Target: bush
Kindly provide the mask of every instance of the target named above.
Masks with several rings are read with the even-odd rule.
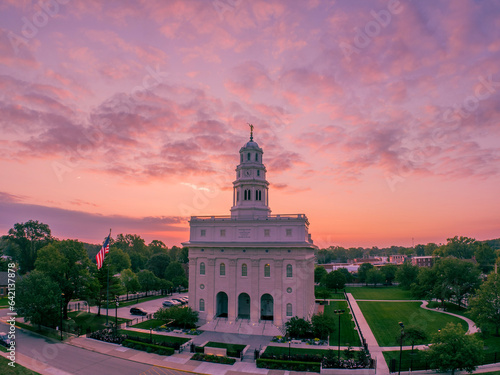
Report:
[[[191,358],[193,360],[203,361],[207,362],[232,365],[237,361],[233,358],[231,358],[224,356],[207,355],[199,353],[195,353]]]
[[[127,339],[123,341],[122,345],[133,349],[138,350],[145,351],[149,353],[155,353],[161,355],[171,355],[175,353],[173,348],[166,347],[158,345],[134,341],[134,340]]]
[[[320,372],[321,364],[317,362],[309,362],[287,361],[283,360],[267,359],[260,358],[256,360],[258,368],[279,369],[291,371],[295,371],[306,372],[304,371],[313,372]]]
[[[153,344],[160,346],[169,348],[173,348],[175,350],[179,350],[181,344],[177,342],[171,343],[173,342],[157,341],[153,341]],[[136,342],[148,344],[151,344],[150,339],[148,338],[136,336],[128,334],[127,335],[123,335],[125,339],[129,339]]]
[[[127,338],[126,335],[116,335],[115,337],[113,330],[111,329],[106,329],[102,330],[93,332],[89,335],[89,339],[90,338],[98,340],[117,344],[122,344],[123,341]]]

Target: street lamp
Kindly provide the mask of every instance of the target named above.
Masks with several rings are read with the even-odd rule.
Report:
[[[289,345],[289,351],[288,355],[289,353],[288,357],[289,362],[290,361],[291,351],[291,340],[288,341]]]
[[[340,319],[341,315],[346,311],[343,309],[339,310],[334,310],[334,313],[338,315],[338,359],[340,365]]]
[[[150,330],[150,343],[152,343],[152,328],[148,329]]]
[[[117,309],[119,305],[118,297],[116,297],[115,300],[116,305],[115,310],[115,337],[117,333]]]
[[[403,322],[399,322],[399,324],[401,328],[400,345],[400,351],[399,366],[398,375],[400,375],[401,370],[402,354],[403,334],[404,336],[404,326]]]
[[[63,326],[63,305],[64,293],[61,293],[61,299],[60,303],[61,311],[61,320],[60,335],[60,340],[63,341],[63,330],[62,332]]]

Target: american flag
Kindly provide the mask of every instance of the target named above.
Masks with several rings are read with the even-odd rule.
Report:
[[[98,269],[102,268],[105,256],[109,251],[109,246],[111,231],[110,232],[110,233],[104,242],[101,249],[96,256],[96,260],[97,266]]]

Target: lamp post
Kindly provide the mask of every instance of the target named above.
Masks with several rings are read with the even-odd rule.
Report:
[[[339,310],[334,310],[334,313],[338,315],[338,359],[340,365],[340,319],[341,315],[346,311],[343,309]]]
[[[152,328],[148,329],[150,330],[150,343],[152,343]]]
[[[115,300],[115,307],[116,305],[115,310],[115,337],[117,333],[117,309],[119,305],[118,297],[116,297]]]
[[[402,354],[402,347],[404,331],[404,326],[403,322],[399,322],[399,324],[401,328],[400,345],[400,353],[399,364],[398,375],[400,375],[401,370]]]
[[[291,340],[289,340],[288,342],[289,344],[289,348],[288,359],[290,362],[291,350]]]
[[[63,305],[64,293],[61,293],[61,299],[60,303],[61,311],[61,319],[60,336],[60,340],[63,341],[63,329]]]

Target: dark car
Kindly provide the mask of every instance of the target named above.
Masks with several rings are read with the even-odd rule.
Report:
[[[0,344],[6,346],[6,347],[10,346],[11,342],[11,341],[8,337],[7,333],[3,332],[0,332]]]
[[[184,299],[180,298],[172,298],[173,301],[177,301],[178,302],[182,305],[186,304],[187,303]]]
[[[149,314],[145,311],[146,310],[140,308],[132,307],[130,310],[130,314],[135,315],[139,315],[144,316]]]

